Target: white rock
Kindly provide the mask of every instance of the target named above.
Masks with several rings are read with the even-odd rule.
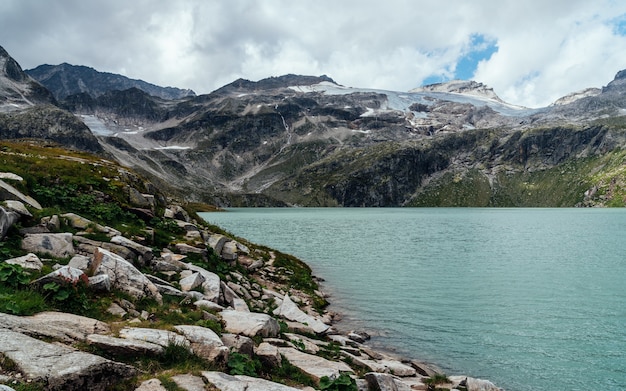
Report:
[[[47,254],[52,257],[59,258],[64,258],[69,256],[73,256],[75,252],[72,241],[73,235],[70,233],[42,233],[40,234],[26,234],[22,241],[22,249],[34,253]]]
[[[5,263],[18,265],[25,269],[35,270],[39,271],[43,268],[43,264],[39,258],[34,253],[29,253],[29,254],[19,257],[5,260]]]
[[[205,279],[200,273],[196,272],[180,280],[179,285],[180,283],[181,290],[185,292],[190,291],[200,286],[204,283]]]
[[[145,341],[165,347],[171,344],[179,345],[189,347],[190,345],[189,341],[182,336],[167,330],[144,328],[126,327],[119,331],[120,337],[134,340]]]
[[[339,376],[341,372],[346,372],[353,373],[353,370],[346,364],[342,362],[331,361],[318,356],[313,355],[301,352],[293,348],[278,348],[280,353],[292,364],[311,377],[315,382],[319,382],[322,377],[327,376],[330,378],[335,378]]]
[[[298,389],[263,379],[246,376],[233,376],[218,372],[213,372],[203,371],[202,375],[208,382],[222,391],[301,391]]]
[[[191,343],[191,347],[194,353],[203,358],[211,362],[220,360],[225,361],[227,360],[229,350],[223,343],[219,336],[210,329],[198,326],[188,325],[181,325],[173,327],[179,332]]]
[[[311,316],[300,310],[294,302],[290,298],[288,294],[286,294],[283,299],[281,306],[277,308],[274,312],[275,315],[281,316],[289,320],[309,325],[316,333],[321,334],[326,332],[330,327],[318,319]]]
[[[278,336],[280,329],[277,321],[268,314],[237,311],[233,310],[225,310],[220,313],[226,324],[225,328],[229,333],[240,334],[252,337],[259,335],[265,337],[274,337]]]

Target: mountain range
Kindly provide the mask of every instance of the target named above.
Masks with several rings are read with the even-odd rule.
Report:
[[[530,109],[505,103],[489,86],[473,81],[456,81],[426,86],[406,92],[344,87],[327,76],[286,75],[255,81],[240,79],[200,97],[181,89],[178,96],[165,96],[140,84],[127,87],[112,75],[70,65],[41,66],[25,73],[3,49],[0,54],[0,137],[44,137],[70,146],[100,153],[145,174],[176,196],[223,206],[623,206],[626,200],[623,148],[626,143],[626,71],[621,71],[606,86],[573,93],[544,108]],[[63,114],[67,123],[72,117],[72,137],[60,138],[53,129],[62,125],[21,122],[20,128],[47,130],[47,134],[7,132],[15,118],[46,110]]]

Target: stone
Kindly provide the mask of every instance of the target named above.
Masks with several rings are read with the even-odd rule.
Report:
[[[33,217],[33,216],[23,203],[21,201],[11,200],[6,200],[8,201],[4,201],[4,204],[8,209],[16,212],[23,216],[29,217]]]
[[[120,337],[135,340],[144,341],[159,345],[166,348],[169,344],[174,344],[189,347],[190,345],[189,341],[182,336],[167,330],[143,328],[125,327],[119,331]]]
[[[348,338],[359,343],[364,343],[371,338],[369,334],[365,332],[359,331],[360,332],[355,331],[351,331],[347,334]]]
[[[190,291],[196,288],[201,287],[205,280],[205,278],[198,272],[196,272],[191,274],[191,275],[180,280],[179,285],[180,283],[181,290],[185,292]]]
[[[229,350],[248,355],[248,356],[252,357],[254,352],[254,342],[251,338],[241,335],[226,333],[221,335],[221,339],[225,346],[229,348]]]
[[[50,231],[55,232],[60,230],[61,228],[61,223],[60,218],[57,214],[50,216],[48,220],[45,223],[45,225]]]
[[[94,260],[96,267],[96,274],[106,274],[110,277],[112,288],[129,294],[137,299],[141,299],[147,296],[155,298],[158,302],[162,302],[162,297],[155,285],[144,275],[129,262],[117,255],[111,252],[98,247],[94,255]]]
[[[198,266],[189,263],[185,266],[191,271],[200,273],[204,279],[204,282],[202,283],[202,287],[204,294],[204,298],[209,301],[218,302],[220,294],[221,281],[219,276]]]
[[[21,216],[18,212],[12,210],[8,210],[0,206],[0,239],[5,238],[9,230],[13,225],[19,221]]]
[[[3,179],[7,179],[22,182],[23,180],[24,179],[20,176],[14,173],[6,172],[0,172],[0,179],[5,180]]]
[[[214,251],[217,255],[221,255],[222,249],[224,245],[228,240],[228,238],[223,235],[219,234],[213,234],[209,236],[207,243]]]
[[[306,337],[300,335],[289,333],[284,333],[285,337],[293,343],[298,345],[303,348],[304,352],[311,354],[316,354],[319,352],[320,348],[314,341]]]
[[[413,377],[417,374],[415,369],[398,361],[389,359],[379,360],[372,360],[365,358],[356,356],[344,351],[343,355],[349,358],[356,364],[373,372],[391,374],[400,377]]]
[[[44,342],[17,332],[4,329],[0,329],[0,353],[14,362],[18,370],[30,381],[44,381],[46,390],[54,390],[85,389],[98,391],[110,389],[114,384],[118,384],[120,380],[132,377],[137,373],[136,369],[127,365],[108,360],[102,357],[69,348],[61,345]]]
[[[96,228],[97,224],[88,219],[74,213],[65,213],[60,216],[68,226],[81,230],[86,230],[89,228]]]
[[[292,364],[308,375],[309,375],[317,384],[322,377],[327,376],[330,378],[337,378],[341,372],[346,372],[353,373],[353,370],[346,364],[342,362],[331,361],[319,356],[317,356],[301,352],[299,350],[292,348],[278,348],[281,355],[282,355]]]
[[[232,261],[237,259],[238,255],[238,250],[237,245],[235,241],[229,241],[224,244],[221,254],[221,258],[227,261]]]
[[[193,374],[182,374],[180,375],[172,376],[172,380],[175,382],[178,387],[183,389],[186,391],[206,391],[205,383],[202,377],[191,375]]]
[[[200,248],[186,244],[187,243],[177,243],[176,242],[175,247],[181,254],[186,254],[193,253],[197,254],[206,255],[206,249]]]
[[[90,277],[88,277],[88,286],[92,291],[99,292],[109,292],[111,289],[111,280],[109,276],[105,274],[101,275]]]
[[[154,378],[142,382],[139,387],[134,390],[136,391],[166,391],[168,390],[164,387],[159,379]]]
[[[229,349],[223,343],[219,336],[209,328],[190,325],[178,325],[173,328],[180,333],[191,343],[191,347],[194,353],[210,362],[220,361],[225,362],[228,360]]]
[[[74,268],[79,269],[89,275],[93,275],[94,271],[91,269],[92,263],[92,259],[86,256],[82,255],[76,255],[72,257],[68,263],[68,265]]]
[[[31,197],[25,195],[15,188],[4,181],[0,179],[0,200],[14,200],[23,202],[38,210],[42,209],[41,205],[37,201]]]
[[[464,382],[467,389],[467,391],[502,391],[502,389],[496,386],[492,382],[485,380],[463,376],[448,376],[449,380],[455,385],[455,387]]]
[[[128,312],[118,304],[117,303],[113,303],[107,308],[107,312],[115,316],[122,317],[126,316]]]
[[[88,285],[88,278],[82,270],[78,269],[68,266],[62,266],[62,267],[32,282],[33,283],[41,286],[48,283],[53,282],[61,285],[68,284],[75,285],[82,281],[86,285]]]
[[[241,334],[250,337],[260,336],[265,337],[274,337],[278,336],[280,329],[277,321],[269,315],[261,313],[245,312],[230,310],[225,310],[220,313],[225,323],[225,330],[230,333]]]
[[[208,382],[222,391],[300,391],[299,389],[291,387],[259,378],[239,375],[237,376],[233,376],[218,372],[203,371],[201,374]]]
[[[111,238],[111,242],[125,247],[131,250],[137,255],[138,261],[141,265],[147,265],[154,257],[153,253],[152,248],[142,245],[120,235]]]
[[[15,331],[35,337],[49,338],[69,343],[80,341],[84,341],[89,334],[105,334],[111,331],[106,323],[93,319],[77,315],[57,312],[43,312],[32,316],[17,316],[0,313],[0,329],[5,329]]]
[[[75,253],[72,241],[73,237],[72,233],[42,233],[40,234],[28,234],[23,238],[21,248],[26,251],[40,254],[44,254],[56,258],[72,257]]]
[[[404,383],[399,379],[393,375],[380,373],[370,372],[372,373],[366,373],[364,377],[370,390],[391,391],[411,391],[411,387],[407,384]]]
[[[282,358],[279,351],[277,347],[266,342],[262,342],[255,350],[255,354],[260,360],[264,367],[273,368],[280,367]]]
[[[218,304],[211,301],[202,299],[195,302],[193,304],[198,308],[204,309],[210,311],[220,311],[224,310],[224,307],[223,307]]]
[[[0,391],[15,391],[14,389],[6,385],[2,384],[0,384]],[[3,378],[0,374],[0,382],[9,382],[10,380],[7,376],[5,381]]]
[[[300,310],[296,304],[291,300],[288,294],[286,294],[283,299],[281,306],[277,308],[274,312],[275,315],[284,317],[289,320],[298,322],[309,326],[318,334],[322,334],[329,330],[330,326]]]
[[[10,264],[19,265],[24,269],[40,271],[43,267],[43,264],[39,258],[33,252],[28,254],[20,257],[8,259],[3,262]]]
[[[95,346],[115,356],[131,356],[135,357],[144,356],[161,355],[164,350],[163,346],[151,342],[133,339],[119,338],[105,335],[93,334],[87,336],[86,342]]]

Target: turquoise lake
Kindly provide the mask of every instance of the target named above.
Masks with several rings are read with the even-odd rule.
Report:
[[[415,208],[236,208],[224,213],[202,213],[202,217],[236,235],[296,256],[309,264],[317,276],[324,279],[323,289],[330,294],[331,309],[345,315],[339,328],[359,328],[373,335],[370,345],[391,348],[401,355],[434,363],[448,374],[462,374],[487,379],[510,391],[573,390],[626,390],[626,209],[531,209]]]

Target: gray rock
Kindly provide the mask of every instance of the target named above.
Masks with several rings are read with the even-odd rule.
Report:
[[[2,180],[0,180],[0,200],[13,200],[20,201],[33,207],[36,209],[41,210],[42,208],[40,204],[36,200],[31,197],[25,195],[15,188]]]
[[[138,260],[141,265],[145,265],[149,263],[153,258],[153,253],[152,248],[142,245],[120,235],[111,238],[111,242],[125,247],[136,253]]]
[[[163,346],[153,343],[134,339],[120,338],[110,336],[95,334],[87,336],[87,342],[107,352],[116,356],[149,356],[162,354],[164,350]]]
[[[266,342],[262,342],[255,350],[255,354],[260,360],[264,367],[273,368],[280,367],[282,358],[280,353],[277,347]]]
[[[194,305],[198,308],[205,309],[209,311],[220,311],[224,310],[224,307],[223,307],[218,304],[211,301],[202,299],[195,302],[194,301]]]
[[[12,210],[18,213],[23,216],[29,217],[33,217],[33,216],[23,203],[20,201],[10,200],[6,200],[8,201],[4,201],[4,205],[10,210]]]
[[[176,383],[177,386],[187,391],[206,391],[204,380],[200,377],[189,374],[184,374],[180,375],[172,376],[172,380]]]
[[[253,357],[255,343],[251,338],[241,335],[226,333],[221,335],[221,339],[225,346],[226,346],[232,351],[233,351]]]
[[[148,296],[154,298],[159,302],[163,301],[161,295],[155,285],[144,275],[129,262],[117,255],[102,248],[98,248],[94,254],[94,261],[96,266],[96,274],[107,274],[111,280],[112,288],[125,292],[138,299]]]
[[[105,274],[101,275],[90,277],[88,277],[88,285],[91,290],[98,292],[109,292],[111,289],[111,280],[109,276]]]
[[[321,334],[329,330],[330,326],[325,324],[320,320],[311,316],[300,310],[296,304],[290,299],[289,295],[285,295],[282,304],[274,312],[275,315],[283,317],[289,320],[305,324],[311,327],[316,333]]]
[[[234,241],[229,241],[224,244],[221,254],[222,259],[226,260],[227,261],[232,261],[237,259],[238,255],[237,243]]]
[[[14,224],[18,222],[21,216],[19,213],[12,210],[8,210],[0,206],[0,239],[4,238],[7,234],[9,230]]]
[[[72,257],[68,263],[68,265],[74,268],[79,269],[89,275],[93,275],[94,270],[90,268],[92,265],[92,259],[86,256],[82,255],[76,255]]]
[[[404,383],[399,379],[393,375],[381,373],[367,373],[364,377],[367,383],[370,390],[391,391],[410,391],[412,390],[410,386]]]
[[[71,233],[42,233],[40,234],[27,234],[22,241],[22,249],[29,252],[44,254],[57,258],[63,258],[75,255],[75,253],[72,240],[73,236]]]
[[[171,344],[179,345],[189,347],[190,345],[189,341],[182,336],[167,330],[143,328],[125,327],[119,331],[120,337],[135,340],[148,342],[159,345],[163,347],[166,347]]]
[[[136,370],[130,366],[105,359],[95,355],[75,350],[55,344],[47,343],[19,333],[4,329],[0,329],[0,353],[13,361],[21,373],[29,380],[46,382],[46,390],[69,390],[86,389],[99,391],[109,389],[123,379],[130,378],[136,374]]]
[[[123,317],[126,316],[128,312],[118,304],[117,303],[113,303],[107,308],[107,312],[115,316]]]
[[[43,267],[43,264],[39,258],[39,257],[32,253],[27,254],[27,255],[15,258],[8,259],[4,261],[5,263],[18,265],[25,269],[40,271]]]
[[[202,283],[202,287],[204,294],[204,298],[210,301],[218,302],[220,293],[221,281],[218,275],[202,268],[198,266],[188,263],[186,265],[189,270],[200,273],[204,279],[204,282]]]
[[[212,234],[208,239],[207,243],[214,251],[217,255],[221,255],[222,249],[224,245],[228,240],[228,238],[220,234]]]
[[[42,285],[52,282],[62,285],[67,284],[75,285],[82,281],[87,284],[88,282],[88,278],[82,270],[78,269],[68,266],[62,266],[62,267],[32,282],[33,284]]]
[[[154,378],[142,382],[139,387],[134,390],[136,391],[166,391],[168,390],[164,387],[159,379]]]
[[[223,282],[221,284],[221,292],[222,294],[220,302],[227,306],[229,306],[238,311],[249,312],[249,309],[247,305],[244,300],[239,297],[233,289],[231,289],[229,285]]]
[[[232,310],[223,310],[220,314],[226,324],[225,328],[229,333],[240,334],[251,337],[257,336],[257,335],[265,337],[275,337],[279,334],[280,328],[277,321],[269,315],[261,313],[244,312]]]
[[[182,254],[186,254],[193,253],[197,254],[206,255],[206,249],[200,248],[183,243],[176,243],[175,246],[178,251]]]
[[[205,278],[199,272],[195,272],[189,276],[181,279],[179,283],[182,291],[187,292],[199,287],[205,282]]]
[[[233,376],[218,372],[203,371],[202,375],[208,382],[222,391],[301,391],[298,389],[263,379],[246,376]]]
[[[487,380],[478,379],[470,377],[462,376],[449,376],[450,381],[452,382],[454,386],[458,386],[461,382],[465,382],[465,385],[468,391],[502,391],[502,389],[498,387],[491,382]]]
[[[74,213],[65,213],[60,216],[68,226],[81,230],[85,230],[91,227],[97,229],[98,224],[95,223],[90,220],[83,217]]]
[[[0,179],[5,180],[3,179],[7,179],[22,182],[23,180],[24,179],[20,176],[14,173],[6,172],[0,172]]]
[[[6,385],[2,384],[0,384],[0,391],[15,391],[14,389]],[[0,382],[3,382],[2,376],[0,376]],[[9,379],[7,376],[7,381],[8,383]]]
[[[198,326],[188,325],[181,325],[173,327],[180,333],[191,343],[191,347],[194,353],[210,362],[220,361],[225,362],[228,360],[229,349],[223,343],[218,335],[210,329]]]
[[[353,373],[353,370],[346,364],[342,362],[331,361],[318,356],[305,353],[293,348],[278,348],[280,353],[292,364],[308,375],[309,375],[317,384],[322,377],[327,376],[330,378],[335,378],[339,376],[341,372],[346,372]]]

